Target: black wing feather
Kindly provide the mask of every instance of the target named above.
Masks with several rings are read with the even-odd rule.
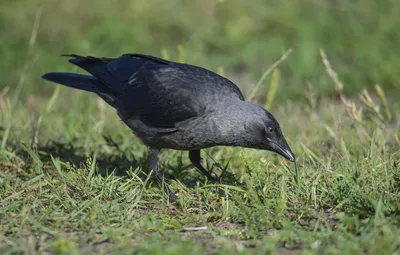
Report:
[[[206,69],[190,65],[177,63],[146,55],[136,54],[126,54],[116,59],[88,57],[83,57],[75,55],[68,55],[74,58],[70,62],[84,69],[118,93],[115,100],[115,107],[123,117],[137,116],[149,125],[156,127],[173,127],[176,123],[193,117],[200,116],[217,101],[234,99],[239,100],[245,100],[238,87],[227,79]]]

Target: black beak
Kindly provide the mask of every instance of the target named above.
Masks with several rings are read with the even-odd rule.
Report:
[[[295,161],[295,157],[293,153],[287,143],[285,139],[282,137],[281,141],[278,142],[270,141],[270,145],[273,151],[277,153],[287,159],[293,162]]]

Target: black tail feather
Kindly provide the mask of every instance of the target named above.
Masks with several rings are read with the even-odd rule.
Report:
[[[43,79],[64,85],[70,87],[74,88],[91,92],[97,93],[99,92],[99,88],[98,87],[104,86],[101,81],[92,76],[77,74],[71,73],[54,72],[50,73],[47,73],[41,77],[43,78]]]
[[[93,76],[78,74],[70,73],[55,72],[51,73],[46,73],[42,78],[52,82],[58,83],[66,86],[81,90],[92,92],[97,94],[110,105],[114,107],[115,98],[118,96],[115,92],[102,82]]]

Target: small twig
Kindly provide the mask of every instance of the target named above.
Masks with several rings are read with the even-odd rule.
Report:
[[[265,79],[270,75],[272,71],[282,63],[293,51],[292,47],[291,49],[290,47],[281,57],[281,58],[271,65],[263,74],[260,79],[255,86],[248,97],[247,100],[250,101],[253,99],[261,85],[262,85]]]
[[[206,230],[209,228],[206,226],[202,226],[200,227],[185,227],[181,229],[181,232],[194,231],[199,231]]]
[[[299,185],[300,183],[300,177],[298,169],[296,160],[294,161],[295,171],[295,179],[296,185]]]
[[[351,101],[346,98],[343,92],[343,84],[340,80],[337,74],[332,67],[330,63],[324,50],[320,48],[320,53],[322,60],[323,63],[328,74],[335,85],[341,101],[346,108],[347,113],[348,112],[349,116],[353,118],[357,122],[361,123],[362,119],[362,110],[361,108],[358,110],[355,103]]]
[[[328,59],[324,50],[322,49],[320,49],[320,53],[322,61],[328,74],[335,85],[336,87],[336,89],[339,94],[341,101],[346,105],[347,105],[347,101],[344,95],[343,94],[343,84],[339,79],[337,74],[333,69]]]

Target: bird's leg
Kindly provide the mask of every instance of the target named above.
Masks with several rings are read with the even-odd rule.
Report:
[[[158,168],[159,154],[160,150],[156,148],[151,148],[149,149],[148,158],[148,163],[147,161],[148,169],[149,171],[153,170],[154,175],[160,185],[163,186],[164,190],[167,194],[169,198],[172,203],[177,203],[177,199],[175,195],[172,193],[167,184],[163,179],[164,179],[160,174],[158,170]]]
[[[208,180],[215,184],[219,184],[220,183],[217,179],[212,176],[210,172],[205,169],[201,164],[201,161],[200,150],[192,150],[190,151],[189,152],[189,158],[193,165],[203,174],[208,178]],[[219,191],[220,196],[225,197],[226,195],[223,189],[220,188]]]
[[[213,177],[209,171],[208,171],[202,166],[201,161],[200,150],[190,150],[189,153],[189,158],[191,162],[199,171],[200,172],[208,178],[208,180],[215,184],[217,184],[220,182],[215,178]]]

